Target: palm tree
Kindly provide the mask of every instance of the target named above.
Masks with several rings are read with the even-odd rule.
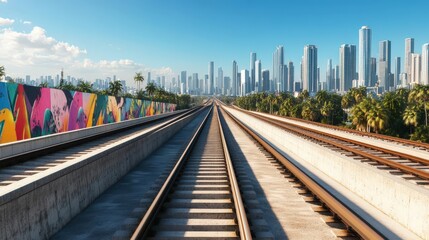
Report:
[[[141,85],[144,81],[144,76],[143,78],[142,72],[136,72],[135,77],[134,75],[134,80],[137,84],[138,88],[138,91],[140,91],[140,87]]]
[[[412,131],[412,126],[417,127],[418,123],[417,121],[418,111],[417,106],[413,105],[410,105],[406,107],[406,108],[403,115],[403,118],[405,125],[410,126],[410,134]]]
[[[367,120],[368,126],[374,128],[375,133],[378,133],[385,128],[387,121],[388,117],[385,110],[380,102],[375,100],[376,99],[371,99],[371,106],[368,111],[367,114]]]
[[[323,105],[320,110],[321,114],[325,117],[326,122],[328,122],[329,116],[331,116],[332,113],[334,109],[333,103],[330,101],[325,101]],[[331,123],[331,125],[333,121],[332,119]]]
[[[354,126],[356,126],[356,130],[361,131],[365,131],[369,132],[369,128],[368,124],[367,115],[372,104],[370,99],[368,98],[364,98],[360,103],[353,106],[350,111],[351,115],[350,117]]]
[[[110,82],[109,85],[109,93],[114,96],[118,96],[122,91],[123,90],[123,86],[121,82],[122,81],[117,80],[116,81]]]
[[[156,90],[156,87],[154,83],[150,83],[148,84],[147,84],[146,88],[146,92],[148,93],[151,98],[152,98],[152,97]]]
[[[309,100],[309,94],[308,90],[303,90],[299,95],[299,97],[302,101],[303,102],[307,100],[308,98]]]
[[[79,81],[76,88],[78,90],[76,91],[91,93],[93,92],[93,88],[92,90],[93,85],[91,83],[83,81]]]
[[[5,75],[5,70],[4,66],[0,66],[0,81]]]
[[[39,87],[46,88],[48,87],[48,82],[46,81],[41,83],[40,82]]]
[[[409,95],[409,102],[415,102],[420,108],[422,107],[424,108],[425,116],[425,126],[428,126],[428,116],[427,112],[429,107],[428,108],[429,102],[429,86],[417,85],[411,91]]]

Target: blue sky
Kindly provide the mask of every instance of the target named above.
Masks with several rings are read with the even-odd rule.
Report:
[[[175,75],[184,70],[206,75],[208,61],[215,60],[215,68],[222,66],[226,75],[230,75],[233,60],[237,61],[240,69],[249,68],[249,55],[251,51],[256,52],[264,68],[272,69],[272,53],[277,45],[283,45],[285,49],[285,60],[292,60],[298,69],[304,45],[315,44],[318,48],[318,59],[323,78],[327,59],[332,58],[334,63],[338,63],[338,48],[342,43],[358,44],[358,29],[365,24],[372,29],[372,56],[378,56],[378,41],[387,39],[392,41],[392,57],[399,56],[403,58],[405,37],[415,37],[415,52],[421,52],[422,43],[429,42],[429,29],[426,18],[429,1],[419,0],[411,1],[363,0],[359,1],[321,0],[288,1],[278,0],[129,0],[125,1],[113,0],[74,0],[46,0],[42,1],[0,0],[0,18],[14,21],[6,24],[0,22],[0,52],[6,52],[9,56],[0,53],[0,65],[5,65],[7,72],[16,76],[48,74],[56,74],[61,67],[71,75],[87,79],[102,78],[117,71],[119,78],[131,79],[135,71],[152,71],[159,74]],[[73,56],[65,59],[64,55],[69,52]],[[40,52],[40,47],[50,48]],[[31,53],[34,57],[25,57]],[[36,26],[38,31],[32,32]],[[21,53],[18,49],[26,49]]]

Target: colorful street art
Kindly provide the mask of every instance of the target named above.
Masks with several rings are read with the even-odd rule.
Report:
[[[48,88],[44,88],[17,84],[0,82],[0,144],[52,134],[85,128],[104,124],[117,122],[174,111],[177,106],[174,104],[156,102],[144,100],[86,93]]]

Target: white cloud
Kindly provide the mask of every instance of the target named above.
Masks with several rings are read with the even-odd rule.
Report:
[[[60,42],[53,38],[46,35],[46,31],[40,27],[34,27],[30,33],[25,33],[17,32],[11,29],[6,29],[0,30],[0,52],[2,52],[0,59],[4,58],[9,62],[19,65],[67,63],[81,56],[86,54],[86,50],[83,50],[76,46],[65,42]]]
[[[26,75],[31,75],[35,78],[42,75],[57,75],[64,67],[65,74],[92,81],[98,78],[103,78],[115,75],[121,79],[128,80],[129,84],[133,84],[133,77],[135,73],[141,71],[146,75],[149,70],[153,76],[160,75],[164,76],[168,79],[175,76],[173,70],[168,67],[156,68],[156,69],[145,67],[144,65],[129,59],[93,61],[87,57],[87,51],[76,46],[70,43],[59,41],[47,35],[45,29],[35,26],[30,33],[18,32],[11,29],[0,29],[0,64],[5,66],[7,74],[13,77],[23,77]]]
[[[12,19],[4,18],[0,17],[0,26],[4,26],[11,25],[16,21]]]
[[[22,23],[26,25],[30,25],[33,23],[30,21],[23,21]]]
[[[0,0],[1,3],[7,3],[7,0]]]

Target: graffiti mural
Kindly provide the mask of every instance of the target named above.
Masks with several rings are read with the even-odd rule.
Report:
[[[109,123],[113,123],[133,119],[175,111],[176,105],[172,104],[136,99],[110,96],[48,88],[44,88],[11,83],[6,83],[0,82],[0,144],[62,132],[80,129]]]

